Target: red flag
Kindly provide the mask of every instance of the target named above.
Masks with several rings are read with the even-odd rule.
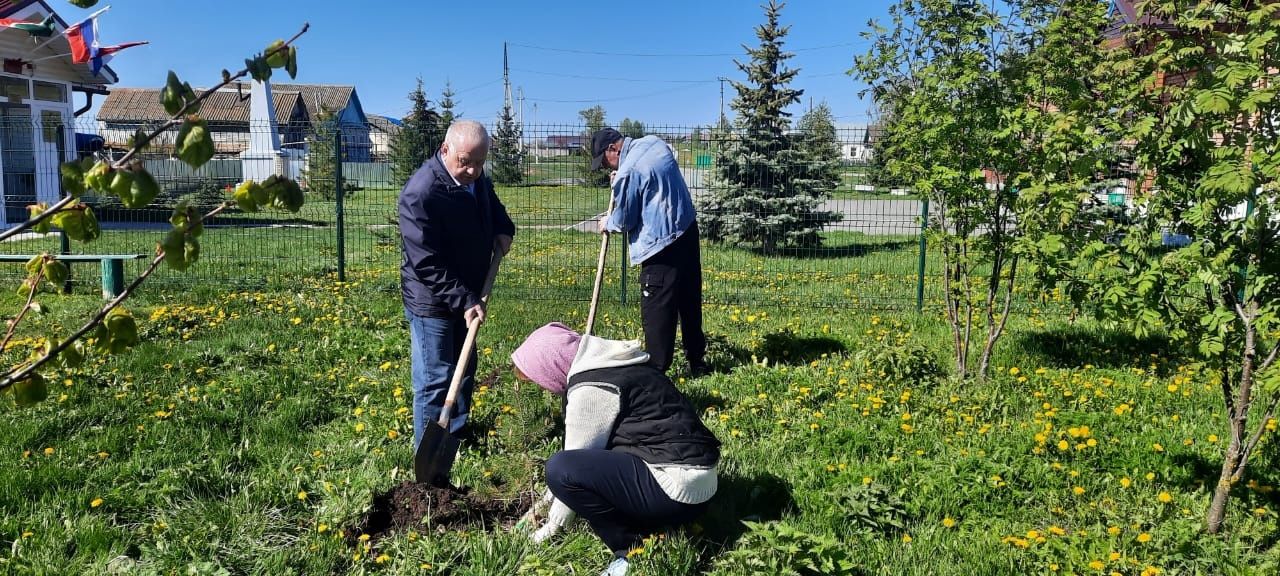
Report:
[[[137,41],[133,42],[128,42],[111,46],[100,47],[98,50],[98,56],[107,56],[132,47],[149,44],[149,41]]]
[[[138,41],[134,42],[128,42],[116,45],[101,47],[96,50],[96,53],[92,59],[92,71],[95,76],[99,75],[101,69],[111,58],[114,53],[136,46],[149,44],[149,41]]]
[[[96,55],[97,43],[96,18],[89,18],[70,27],[64,33],[68,40],[71,48],[72,59],[73,63],[87,63]]]

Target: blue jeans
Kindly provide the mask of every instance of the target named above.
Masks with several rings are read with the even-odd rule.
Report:
[[[466,325],[461,318],[422,317],[406,311],[411,337],[411,364],[414,428],[414,447],[415,453],[427,426],[439,420],[454,370],[462,352],[461,348],[466,335]],[[477,358],[473,348],[467,371],[461,383],[449,424],[449,431],[456,432],[466,424],[473,392]]]

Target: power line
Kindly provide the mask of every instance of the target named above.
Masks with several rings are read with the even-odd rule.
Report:
[[[481,88],[495,84],[503,81],[503,78],[500,77],[493,80],[477,85],[464,89],[455,91],[454,95],[464,93]]]
[[[822,77],[843,76],[848,76],[848,71],[841,71],[839,72],[834,72],[821,74],[799,75],[797,77],[806,78],[818,78]]]
[[[598,51],[548,47],[511,42],[509,45],[537,50],[566,53],[605,56],[636,57],[669,58],[717,57],[727,57],[744,56],[743,52],[719,53],[630,53]],[[854,46],[867,43],[863,42],[850,42],[786,50],[786,52],[804,52]]]
[[[583,75],[560,73],[516,68],[512,68],[511,71],[523,72],[532,74],[561,77],[581,79],[615,81],[651,83],[688,83],[692,84],[703,83],[713,83],[717,80],[670,79],[646,79],[611,77]]]
[[[696,87],[696,85],[685,85],[649,93],[612,98],[596,99],[577,99],[569,100],[551,99],[531,98],[527,99],[532,102],[555,103],[601,103],[643,98],[685,90]]]
[[[646,83],[670,83],[693,84],[710,84],[720,81],[721,76],[716,79],[667,79],[645,78],[634,78],[599,76],[573,74],[516,68],[511,68],[511,71],[540,75],[569,78],[592,80]],[[804,78],[818,78],[848,75],[847,70],[820,74],[802,74],[797,76]]]

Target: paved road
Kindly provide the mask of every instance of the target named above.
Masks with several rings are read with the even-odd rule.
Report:
[[[833,199],[824,201],[821,209],[838,213],[842,219],[827,226],[826,231],[855,231],[870,235],[908,235],[918,233],[921,204],[918,200],[897,199],[888,198],[884,199]],[[711,171],[704,169],[682,168],[682,173],[695,198],[709,193],[708,187]]]

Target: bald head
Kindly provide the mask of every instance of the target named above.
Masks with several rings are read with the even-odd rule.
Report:
[[[457,120],[450,124],[445,137],[445,143],[454,148],[463,148],[481,145],[487,149],[490,142],[489,135],[482,123],[472,120]]]
[[[448,129],[440,150],[441,159],[446,169],[457,182],[463,185],[469,185],[481,177],[490,145],[490,140],[487,132],[483,125],[473,120],[460,120],[452,123]]]

